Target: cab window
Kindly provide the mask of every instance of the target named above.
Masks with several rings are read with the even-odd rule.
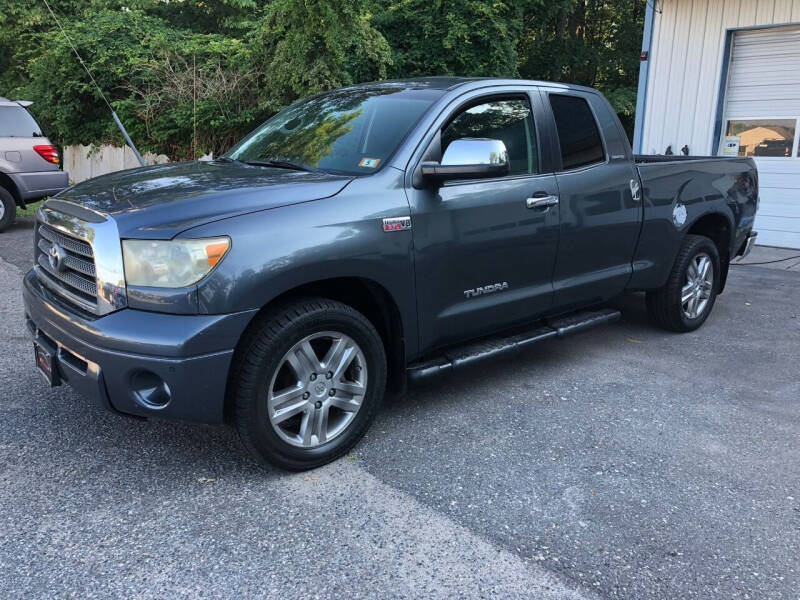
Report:
[[[605,155],[601,136],[589,104],[585,99],[574,96],[551,94],[549,97],[554,117],[561,150],[562,170],[569,170],[604,161]]]
[[[451,142],[461,138],[484,138],[501,140],[505,144],[510,160],[510,175],[517,175],[538,173],[538,157],[533,117],[529,102],[522,98],[496,100],[474,104],[457,114],[441,132],[441,149],[443,154]]]

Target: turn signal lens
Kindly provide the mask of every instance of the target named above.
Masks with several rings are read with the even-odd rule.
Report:
[[[230,248],[230,239],[226,237],[217,238],[160,240],[122,240],[124,266],[126,283],[130,285],[150,287],[177,288],[193,285],[209,274],[222,260]]]
[[[60,162],[57,149],[55,146],[49,145],[37,145],[32,148],[37,153],[48,162],[58,165]]]
[[[227,252],[230,245],[229,239],[221,242],[216,242],[206,245],[205,249],[207,256],[208,263],[212,268],[216,266],[218,262],[222,259]]]

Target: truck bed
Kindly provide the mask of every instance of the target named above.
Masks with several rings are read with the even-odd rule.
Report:
[[[697,161],[701,160],[734,159],[737,157],[700,156],[668,155],[650,155],[634,154],[634,162],[638,164],[676,162]]]
[[[723,236],[731,241],[726,256],[733,257],[751,229],[757,205],[757,173],[752,157],[710,157],[694,156],[634,155],[635,165],[641,180],[644,203],[643,225],[634,260],[634,273],[629,287],[636,289],[648,289],[662,285],[668,274],[687,229],[706,214],[717,214],[720,228],[727,231]]]

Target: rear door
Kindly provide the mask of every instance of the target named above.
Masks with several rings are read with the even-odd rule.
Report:
[[[621,126],[604,98],[590,92],[559,89],[544,89],[542,93],[551,118],[550,129],[557,160],[561,160],[555,174],[560,198],[559,225],[559,246],[554,272],[554,308],[564,309],[605,300],[622,292],[632,273],[631,263],[641,226],[642,216],[641,202],[633,196],[632,185],[639,186],[629,146],[625,143]]]
[[[531,101],[542,102],[535,88],[520,88],[519,92],[496,94],[473,92],[453,103],[440,117],[424,146],[427,150],[416,160],[440,160],[448,142],[463,137],[500,139],[506,144],[511,164],[511,172],[508,176],[479,180],[450,181],[439,187],[417,184],[408,188],[412,216],[417,297],[422,349],[429,349],[499,330],[548,310],[552,305],[552,272],[558,240],[558,207],[528,208],[528,198],[556,195],[555,176],[543,165]]]

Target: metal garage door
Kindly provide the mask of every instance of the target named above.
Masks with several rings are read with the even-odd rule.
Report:
[[[800,248],[800,150],[797,145],[800,134],[800,27],[793,26],[736,32],[733,39],[723,130],[726,141],[739,144],[739,155],[753,156],[757,163],[760,177],[761,203],[755,226],[759,232],[759,244],[796,248]]]

